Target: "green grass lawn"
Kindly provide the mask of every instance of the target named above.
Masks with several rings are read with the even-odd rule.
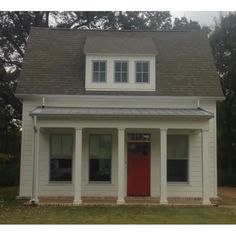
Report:
[[[15,200],[15,196],[17,195],[17,188],[0,188],[0,224],[236,224],[236,208],[210,207],[173,207],[151,206],[116,206],[112,207],[106,206],[39,206],[35,207],[29,206],[24,206],[22,200]],[[233,203],[232,200],[227,199],[228,203]],[[236,201],[234,198],[234,202],[236,205]]]

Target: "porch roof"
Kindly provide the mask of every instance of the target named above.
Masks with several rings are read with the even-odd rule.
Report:
[[[48,117],[130,117],[163,118],[169,118],[173,117],[178,118],[202,118],[209,119],[213,117],[213,113],[211,113],[200,108],[115,108],[101,107],[97,108],[93,107],[36,107],[30,114],[31,116]]]

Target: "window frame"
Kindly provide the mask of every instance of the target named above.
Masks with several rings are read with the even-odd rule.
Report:
[[[129,83],[129,61],[127,60],[115,60],[113,64],[113,69],[114,83],[123,84]],[[125,81],[116,81],[116,63],[127,63],[127,81],[123,82]],[[121,71],[118,72],[122,74],[122,72],[124,71],[121,70]]]
[[[107,81],[107,61],[105,60],[92,60],[92,83],[106,83]],[[100,74],[101,72],[105,72],[105,81],[101,81],[100,78]],[[101,71],[100,69],[100,65],[101,61],[103,63],[105,63],[105,71]],[[99,63],[99,69],[98,71],[94,71],[94,63]],[[99,75],[99,80],[97,81],[94,80],[94,72],[98,73]]]
[[[140,84],[149,84],[150,82],[150,61],[142,60],[138,61],[135,61],[135,67],[134,65],[135,69],[135,74],[134,72],[135,76],[135,83]],[[147,72],[143,72],[143,65],[142,68],[142,72],[137,72],[137,63],[147,63],[148,65],[148,81],[146,82],[143,81],[143,73],[145,73]],[[142,76],[142,81],[138,82],[140,81],[137,81],[137,73],[140,73]]]
[[[74,139],[74,135],[71,133],[50,133],[49,136],[49,162],[48,171],[48,183],[51,184],[64,184],[68,185],[73,184],[74,174]],[[51,166],[50,168],[51,163],[51,159],[71,159],[71,180],[66,181],[66,180],[59,181],[55,180],[51,180]],[[52,156],[51,152],[52,150],[52,137],[57,135],[58,136],[62,136],[67,135],[72,137],[72,152],[71,157],[67,155],[64,156],[60,158],[60,156]]]
[[[168,172],[167,175],[167,184],[172,185],[185,185],[190,183],[190,138],[189,134],[168,134],[167,137],[167,146],[168,144],[168,136],[183,136],[187,137],[187,142],[188,140],[187,147],[187,159],[183,158],[169,158],[168,155],[168,150],[167,153],[167,166],[168,164],[168,160],[187,160],[187,180],[185,181],[168,181]],[[168,146],[167,147],[168,149]],[[167,167],[168,169],[168,166]]]
[[[88,184],[96,184],[100,185],[104,184],[107,185],[111,185],[113,180],[112,176],[113,174],[113,170],[112,172],[113,166],[112,168],[113,164],[113,134],[109,133],[89,133],[88,136]],[[110,180],[108,181],[93,181],[95,180],[90,181],[90,136],[95,136],[93,135],[98,136],[106,135],[110,136],[111,140],[111,155],[110,162],[111,160],[110,167]]]

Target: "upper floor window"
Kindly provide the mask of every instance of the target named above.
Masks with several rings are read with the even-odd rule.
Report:
[[[128,82],[128,62],[122,61],[116,61],[115,64],[115,82]]]
[[[93,61],[93,82],[106,82],[106,61]]]
[[[147,61],[140,61],[136,62],[136,82],[141,83],[148,83],[149,81],[149,62]]]

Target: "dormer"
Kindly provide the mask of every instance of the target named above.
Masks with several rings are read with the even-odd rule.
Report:
[[[88,91],[156,91],[156,78],[155,74],[156,66],[155,58],[157,53],[155,45],[151,37],[146,37],[135,36],[130,37],[126,36],[122,37],[111,37],[97,36],[93,37],[91,36],[86,38],[84,49],[86,59],[85,89]]]

